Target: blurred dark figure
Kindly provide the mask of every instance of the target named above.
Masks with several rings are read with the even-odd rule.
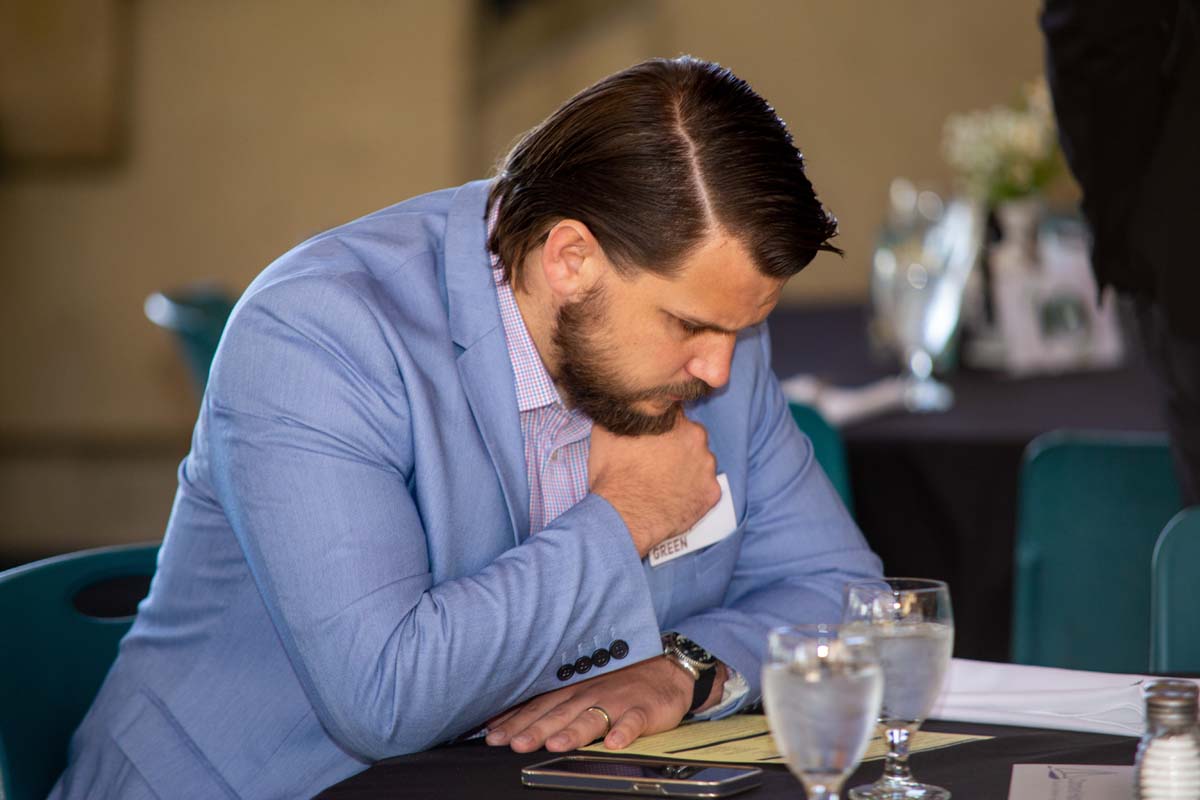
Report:
[[[1046,0],[1040,22],[1046,41],[1047,72],[1067,162],[1083,190],[1083,212],[1093,232],[1093,264],[1099,286],[1114,286],[1133,305],[1142,343],[1165,392],[1170,439],[1186,505],[1200,504],[1200,279],[1200,203],[1200,0]]]

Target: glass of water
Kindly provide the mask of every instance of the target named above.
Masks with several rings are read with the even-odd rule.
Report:
[[[884,578],[847,584],[843,631],[866,631],[874,643],[884,674],[883,705],[878,721],[889,748],[883,776],[874,784],[853,788],[849,794],[851,800],[949,800],[950,791],[915,781],[908,765],[909,740],[929,713],[940,692],[951,657],[954,631],[949,591],[944,581],[903,578]]]
[[[951,388],[934,377],[935,368],[948,366],[966,289],[982,244],[982,215],[977,204],[962,198],[943,200],[942,195],[927,187],[920,187],[900,178],[892,183],[890,210],[872,258],[871,295],[874,312],[873,331],[880,344],[892,346],[900,357],[906,378],[905,403],[914,412],[946,411],[954,402]]]
[[[763,670],[764,702],[772,735],[793,774],[802,782],[809,800],[837,800],[842,783],[862,758],[880,712],[884,676],[869,636],[861,632],[848,634],[838,625],[812,625],[778,628],[769,633],[768,658]]]

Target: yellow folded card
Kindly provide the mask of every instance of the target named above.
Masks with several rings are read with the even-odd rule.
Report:
[[[619,751],[609,750],[601,743],[586,746],[581,750],[612,755],[634,755],[686,760],[760,764],[785,762],[772,738],[764,715],[734,715],[721,720],[689,723],[670,731],[639,738],[629,747]],[[914,753],[947,747],[993,737],[919,731],[912,739],[909,753]],[[877,735],[871,741],[863,760],[868,761],[886,757],[887,748],[885,740]]]

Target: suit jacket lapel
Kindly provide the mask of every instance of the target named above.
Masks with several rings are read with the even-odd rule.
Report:
[[[485,206],[489,182],[481,181],[463,185],[453,200],[445,235],[445,267],[449,321],[453,341],[462,349],[457,362],[461,381],[478,428],[496,468],[514,533],[514,543],[518,543],[529,534],[529,489],[512,368],[500,319],[490,261],[486,249]]]

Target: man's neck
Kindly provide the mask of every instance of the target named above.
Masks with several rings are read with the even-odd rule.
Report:
[[[523,322],[548,374],[556,382],[557,368],[556,349],[553,344],[553,318],[552,303],[547,292],[538,291],[539,287],[527,285],[533,281],[526,281],[526,286],[519,286],[515,280],[512,285],[513,296]]]

